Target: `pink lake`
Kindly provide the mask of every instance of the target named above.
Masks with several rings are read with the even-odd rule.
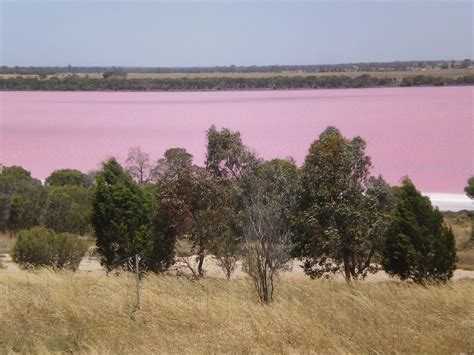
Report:
[[[196,163],[201,164],[205,157],[205,132],[211,124],[240,131],[244,142],[266,159],[291,156],[301,165],[311,143],[329,125],[337,126],[348,138],[360,134],[367,142],[367,151],[372,158],[375,174],[381,173],[391,184],[397,184],[402,176],[408,175],[423,192],[461,193],[468,177],[474,174],[473,131],[473,87],[444,87],[440,88],[404,88],[285,91],[153,93],[135,92],[0,92],[0,162],[4,165],[20,165],[31,171],[33,176],[44,180],[55,168],[74,168],[86,171],[97,168],[100,162],[109,156],[115,156],[124,161],[129,147],[139,146],[155,160],[159,158],[168,147],[184,147],[194,155]]]

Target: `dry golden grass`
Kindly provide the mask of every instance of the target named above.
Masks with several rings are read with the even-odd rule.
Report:
[[[374,77],[381,78],[388,77],[395,78],[399,81],[405,77],[420,75],[428,75],[439,76],[449,78],[455,78],[466,75],[471,75],[474,73],[474,69],[434,69],[424,71],[420,70],[406,71],[373,71],[369,72],[361,71],[333,72],[312,73],[301,71],[265,72],[245,73],[224,73],[220,72],[212,73],[129,73],[127,77],[130,78],[180,78],[184,77],[193,78],[223,77],[244,78],[262,78],[278,76],[286,76],[290,77],[295,76],[313,76],[311,75],[321,76],[346,75],[350,77],[355,77],[366,74]]]
[[[0,255],[8,253],[10,253],[16,240],[17,239],[7,234],[4,234],[0,233]]]
[[[471,227],[472,225],[471,218],[468,213],[464,211],[458,212],[446,212],[443,214],[444,220],[452,229],[455,235],[456,241],[458,247],[464,247],[470,239]]]
[[[474,350],[474,282],[460,281],[441,286],[422,287],[406,283],[359,283],[351,286],[338,282],[284,279],[277,291],[274,303],[267,307],[257,303],[248,282],[244,279],[229,281],[213,279],[205,279],[194,282],[169,276],[150,276],[143,281],[142,308],[134,312],[135,294],[133,277],[127,275],[107,277],[101,274],[40,271],[36,273],[0,273],[0,353],[15,352],[45,352],[124,353],[226,353],[300,353],[305,352],[358,353],[468,353]]]
[[[457,267],[459,269],[470,270],[474,271],[474,243],[470,241],[472,224],[470,217],[467,212],[459,212],[455,213],[447,212],[443,214],[445,222],[452,228],[456,238],[456,243],[458,250],[457,254],[458,258]]]
[[[457,254],[458,258],[457,267],[459,269],[474,271],[474,247],[470,247],[472,248],[467,248],[459,250],[458,250]]]

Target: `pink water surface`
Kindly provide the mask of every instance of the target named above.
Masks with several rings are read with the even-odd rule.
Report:
[[[157,160],[168,147],[183,147],[193,154],[197,163],[202,163],[205,157],[205,132],[211,124],[240,131],[244,142],[266,158],[293,156],[298,163],[302,162],[312,141],[329,125],[337,126],[345,136],[361,135],[367,142],[367,150],[373,161],[375,173],[381,173],[391,183],[396,184],[402,176],[409,175],[423,192],[461,192],[468,176],[474,174],[473,131],[473,87],[445,87],[441,88],[402,88],[290,91],[152,93],[134,92],[0,92],[0,162],[4,165],[21,165],[32,172],[33,176],[43,179],[56,169],[68,167],[86,171],[97,168],[101,161],[112,155],[124,159],[130,146],[139,146]]]

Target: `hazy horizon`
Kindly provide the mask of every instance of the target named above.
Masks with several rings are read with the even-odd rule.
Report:
[[[325,2],[321,1],[292,2],[246,1],[203,2],[189,1],[170,2],[166,1],[22,1],[0,0],[0,65],[17,66],[68,66],[169,67],[189,67],[271,65],[312,65],[423,60],[461,60],[473,57],[472,1],[439,2],[421,1],[388,2],[372,1]]]
[[[357,62],[345,62],[323,63],[304,63],[306,64],[296,63],[283,64],[277,63],[271,63],[256,65],[257,64],[243,65],[235,65],[238,67],[242,67],[246,68],[255,66],[259,67],[272,66],[324,66],[345,65],[368,64],[379,63],[383,64],[392,63],[417,62],[434,62],[455,61],[459,62],[466,59],[473,60],[473,58],[450,58],[428,59],[399,60],[376,62],[371,61]],[[218,64],[214,65],[200,65],[178,66],[156,66],[134,65],[121,65],[111,64],[109,65],[70,65],[74,68],[114,68],[127,69],[131,68],[146,69],[154,69],[158,68],[163,69],[179,69],[202,68],[228,68],[233,65],[222,65]],[[1,65],[10,68],[14,67],[27,68],[31,67],[34,68],[54,68],[58,67],[67,69],[68,65],[24,65],[20,66],[11,64],[12,65]]]

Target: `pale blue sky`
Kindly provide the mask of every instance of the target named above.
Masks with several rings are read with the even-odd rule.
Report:
[[[186,66],[290,64],[320,64],[354,62],[436,59],[461,59],[473,57],[473,3],[469,1],[458,2],[400,1],[395,2],[373,1],[333,1],[279,2],[258,0],[206,2],[191,1],[44,1],[1,0],[0,65],[47,65]]]

